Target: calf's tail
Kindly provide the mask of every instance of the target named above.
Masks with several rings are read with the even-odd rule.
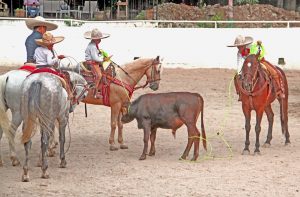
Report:
[[[202,97],[200,95],[200,97],[201,113],[200,111],[201,115],[201,126],[202,136],[203,146],[206,151],[207,149],[207,145],[206,136],[204,124],[204,101]]]

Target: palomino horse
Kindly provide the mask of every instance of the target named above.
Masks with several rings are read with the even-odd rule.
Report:
[[[109,99],[106,104],[102,98],[94,98],[93,94],[93,90],[89,90],[88,96],[81,101],[88,104],[102,105],[111,106],[111,131],[109,139],[110,146],[110,150],[119,150],[115,143],[114,137],[116,128],[118,127],[118,140],[121,149],[126,149],[129,147],[124,144],[122,132],[123,128],[123,124],[121,121],[121,110],[123,103],[129,101],[134,90],[135,90],[141,87],[145,87],[148,83],[151,89],[155,91],[159,88],[160,76],[162,67],[160,60],[158,55],[156,58],[140,58],[135,60],[120,67],[121,66],[115,67],[116,73],[116,78],[107,78],[110,84],[108,92],[109,92]],[[144,76],[148,77],[147,78],[146,85],[137,87],[136,86],[142,78]],[[66,67],[62,68],[68,70],[70,69],[75,70],[79,70],[75,68]]]
[[[31,144],[31,138],[34,133],[34,129],[38,119],[40,125],[41,139],[42,163],[42,178],[50,178],[47,172],[48,164],[45,156],[48,145],[49,136],[53,135],[56,119],[59,124],[60,159],[61,159],[60,167],[65,168],[66,164],[64,148],[65,138],[65,129],[68,122],[69,114],[71,103],[68,99],[68,95],[59,78],[52,74],[43,72],[45,73],[38,73],[28,76],[23,82],[21,90],[21,115],[23,122],[23,129],[22,142],[24,144],[26,159],[23,168],[24,172],[22,178],[25,182],[29,181],[28,164],[28,157]],[[87,95],[86,88],[87,83],[83,77],[76,73],[72,73],[70,76],[71,80],[76,80],[75,90],[78,95],[75,100],[76,100],[75,105],[79,102]]]
[[[250,143],[249,139],[250,127],[251,112],[252,110],[256,111],[256,124],[255,128],[256,136],[255,150],[254,153],[260,153],[259,147],[260,147],[259,137],[261,129],[261,124],[263,113],[266,112],[267,117],[269,124],[268,130],[267,139],[264,146],[269,148],[272,137],[272,133],[274,117],[274,114],[271,107],[272,102],[276,99],[276,95],[272,83],[272,79],[270,79],[265,69],[261,67],[260,63],[258,60],[257,55],[252,54],[248,56],[245,60],[242,68],[241,75],[240,79],[236,78],[237,87],[241,93],[242,107],[245,118],[246,139],[243,154],[250,154],[249,147]],[[288,86],[286,77],[284,73],[281,69],[277,67],[282,77],[282,83],[284,88],[285,98],[282,99],[278,98],[280,105],[280,113],[282,132],[285,136],[286,139],[285,144],[289,144],[290,142],[288,128]]]

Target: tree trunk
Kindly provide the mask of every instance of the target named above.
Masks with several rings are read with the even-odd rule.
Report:
[[[277,7],[282,8],[283,8],[284,2],[284,0],[277,0]]]
[[[284,1],[284,8],[288,10],[292,10],[295,11],[296,9],[296,0],[288,0]]]
[[[229,20],[233,20],[233,0],[228,0],[228,8],[229,6],[228,16]]]

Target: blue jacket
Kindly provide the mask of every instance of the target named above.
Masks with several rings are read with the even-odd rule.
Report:
[[[27,55],[27,62],[34,62],[34,54],[35,50],[38,46],[35,41],[35,39],[40,39],[42,38],[42,34],[39,32],[35,30],[33,30],[33,31],[27,38],[25,42],[25,44]]]

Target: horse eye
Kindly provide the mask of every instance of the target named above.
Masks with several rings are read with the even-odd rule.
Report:
[[[247,65],[248,67],[252,67],[250,66],[252,65],[249,61]]]

